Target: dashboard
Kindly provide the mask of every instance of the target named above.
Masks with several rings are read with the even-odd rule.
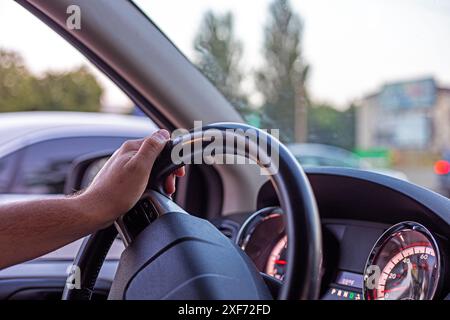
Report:
[[[420,299],[450,299],[449,241],[450,237],[450,200],[433,192],[404,181],[374,173],[350,169],[326,168],[309,168],[305,170],[315,195],[321,219],[323,243],[323,262],[321,266],[321,299],[331,300]],[[256,203],[257,211],[253,213],[240,213],[219,217],[210,222],[246,252],[267,280],[274,295],[282,283],[286,266],[289,262],[286,258],[286,248],[289,244],[285,231],[285,223],[276,192],[269,182],[260,188]],[[54,254],[5,269],[0,271],[0,299],[59,299],[66,279],[67,267],[71,264],[79,245],[67,249],[64,256]],[[105,299],[114,276],[123,246],[117,245],[109,253],[96,286],[96,298]]]
[[[448,299],[450,290],[448,265],[450,208],[448,199],[410,183],[377,174],[349,169],[326,169],[306,170],[316,196],[322,223],[323,247],[322,282],[321,299],[330,300],[403,300]],[[240,218],[239,226],[234,238],[235,243],[245,251],[260,272],[272,278],[281,285],[287,265],[286,250],[289,242],[285,230],[284,216],[277,199],[276,192],[269,183],[261,188],[258,199],[258,211]],[[236,217],[230,216],[226,218],[237,221]]]

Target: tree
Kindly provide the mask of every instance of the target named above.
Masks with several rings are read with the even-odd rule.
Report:
[[[47,110],[60,111],[100,111],[100,100],[103,92],[102,88],[96,79],[85,66],[66,72],[47,72],[41,77],[34,75],[27,69],[21,56],[17,53],[9,51],[0,50],[0,112],[10,112]]]
[[[286,142],[306,140],[306,111],[307,93],[305,89],[305,83],[308,73],[308,67],[303,60],[301,44],[303,26],[300,16],[294,13],[288,0],[275,0],[269,7],[269,20],[265,28],[263,51],[265,61],[256,74],[256,80],[257,88],[264,98],[264,104],[261,112],[266,116],[265,125],[279,128]]]
[[[21,110],[32,104],[34,98],[32,92],[33,94],[34,78],[25,66],[22,57],[17,53],[8,51],[0,50],[0,112]]]
[[[242,45],[240,41],[236,39],[234,31],[234,20],[233,15],[229,12],[221,15],[208,11],[204,15],[199,29],[194,41],[194,48],[197,53],[195,63],[200,70],[236,108],[241,114],[246,115],[249,111],[247,104],[247,97],[241,92],[241,84],[243,77],[242,69],[240,63],[242,56]]]
[[[318,104],[310,107],[308,111],[308,142],[332,145],[351,150],[355,147],[355,106],[351,105],[346,111],[340,111],[329,105],[325,104]]]
[[[67,72],[48,72],[40,79],[36,83],[35,89],[43,94],[38,94],[33,107],[37,110],[72,111],[83,111],[96,112],[100,111],[100,101],[103,91],[96,79],[89,71],[86,67],[82,66],[74,70]]]

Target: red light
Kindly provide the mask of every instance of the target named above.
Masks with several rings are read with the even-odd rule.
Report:
[[[440,160],[435,163],[434,168],[435,173],[439,175],[445,175],[450,173],[450,162],[444,160]]]

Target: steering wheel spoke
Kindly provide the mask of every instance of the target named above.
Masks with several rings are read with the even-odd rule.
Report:
[[[170,196],[161,193],[153,190],[147,190],[133,208],[125,214],[120,217],[115,221],[115,225],[118,232],[123,240],[125,246],[129,246],[139,234],[141,232],[159,217],[168,213],[175,212],[189,214],[173,201]]]

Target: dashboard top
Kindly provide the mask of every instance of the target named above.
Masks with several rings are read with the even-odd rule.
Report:
[[[442,195],[403,180],[372,172],[347,168],[338,168],[325,167],[321,168],[309,168],[305,169],[315,195],[319,210],[321,219],[342,219],[366,221],[390,225],[407,220],[412,220],[423,224],[445,237],[450,238],[450,200]],[[257,202],[257,209],[279,205],[276,193],[269,181],[260,190]]]

